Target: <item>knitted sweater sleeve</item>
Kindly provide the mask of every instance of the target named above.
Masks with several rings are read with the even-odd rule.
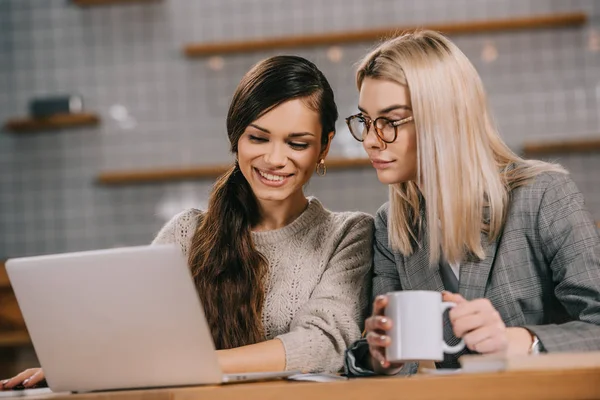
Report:
[[[309,300],[297,313],[291,323],[289,332],[275,337],[283,343],[286,355],[286,370],[294,370],[335,372],[342,368],[344,353],[347,347],[361,336],[361,330],[368,301],[372,261],[373,217],[363,214],[356,214],[348,219],[342,228],[336,232],[339,238],[319,283],[314,290]]]

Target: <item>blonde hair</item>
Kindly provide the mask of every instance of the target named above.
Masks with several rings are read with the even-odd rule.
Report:
[[[441,252],[450,263],[461,262],[467,253],[474,254],[480,259],[486,258],[481,238],[482,231],[488,235],[488,240],[492,241],[499,237],[505,221],[511,190],[527,183],[538,174],[548,171],[566,172],[561,166],[534,160],[524,160],[511,151],[499,136],[487,105],[486,95],[480,77],[466,56],[446,37],[436,32],[425,30],[405,34],[382,43],[362,60],[357,71],[357,84],[359,91],[365,78],[383,79],[407,86],[410,94],[417,138],[417,180],[390,185],[389,199],[390,205],[388,228],[391,247],[406,255],[412,254],[415,246],[422,238],[421,194],[425,200],[431,263],[439,263]],[[442,229],[437,229],[438,220]]]

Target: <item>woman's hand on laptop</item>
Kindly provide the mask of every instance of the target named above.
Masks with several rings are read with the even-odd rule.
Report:
[[[390,375],[396,374],[402,366],[402,364],[394,364],[388,361],[385,356],[385,348],[391,345],[391,339],[388,335],[388,331],[392,328],[392,321],[388,318],[384,316],[384,312],[385,308],[388,304],[388,298],[385,296],[377,296],[373,304],[373,314],[365,321],[366,338],[369,345],[370,357],[370,363],[372,368],[376,373]]]
[[[11,390],[20,385],[21,385],[25,388],[32,388],[45,379],[44,371],[40,368],[32,368],[24,371],[13,377],[9,379],[4,380],[0,382],[0,390]]]

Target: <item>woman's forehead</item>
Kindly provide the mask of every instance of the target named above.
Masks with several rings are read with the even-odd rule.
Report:
[[[362,83],[359,95],[359,102],[358,106],[361,111],[365,112],[372,116],[382,114],[391,107],[396,108],[406,107],[411,108],[410,93],[407,86],[403,85],[387,80],[370,78],[366,78]]]

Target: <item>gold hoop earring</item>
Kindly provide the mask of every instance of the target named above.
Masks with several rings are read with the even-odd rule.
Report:
[[[325,164],[325,160],[323,159],[321,159],[317,165],[316,167],[316,171],[317,175],[321,176],[325,176],[327,171],[327,168]]]

